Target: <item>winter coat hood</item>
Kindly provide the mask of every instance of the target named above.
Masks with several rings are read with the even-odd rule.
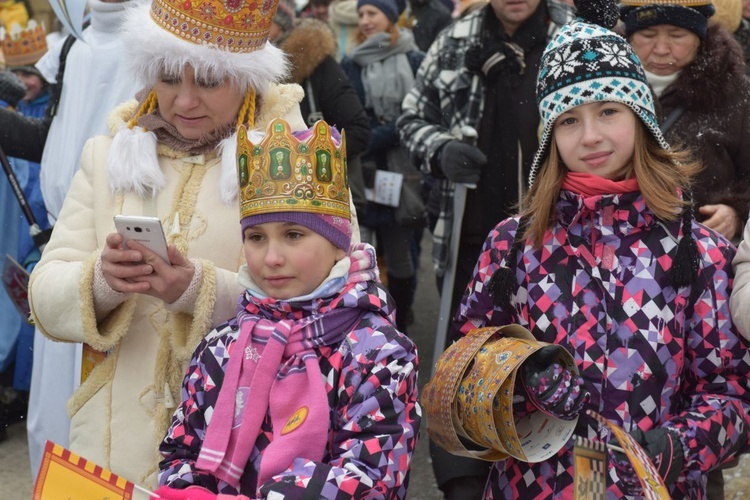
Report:
[[[336,57],[336,44],[330,27],[323,22],[307,17],[299,22],[284,42],[281,47],[287,54],[293,67],[288,82],[300,84],[310,76],[326,56]]]

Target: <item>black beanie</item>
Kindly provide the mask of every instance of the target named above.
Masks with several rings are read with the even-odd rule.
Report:
[[[623,0],[620,7],[620,17],[624,24],[626,37],[630,37],[634,32],[657,25],[667,24],[686,29],[694,33],[701,39],[705,38],[709,18],[715,13],[715,8],[710,0],[669,0],[656,2],[652,0]]]

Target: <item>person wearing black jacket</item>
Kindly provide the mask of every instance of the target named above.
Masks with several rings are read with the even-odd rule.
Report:
[[[326,24],[311,18],[299,19],[280,47],[287,53],[292,64],[292,69],[289,81],[301,85],[305,91],[305,96],[300,105],[302,116],[310,127],[316,120],[324,119],[330,124],[346,132],[349,178],[353,201],[359,217],[363,217],[367,202],[364,197],[364,184],[359,156],[367,149],[370,137],[370,128],[369,119],[350,80],[335,59],[336,45],[332,32]]]

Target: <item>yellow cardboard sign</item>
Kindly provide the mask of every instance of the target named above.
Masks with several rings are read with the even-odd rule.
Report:
[[[112,500],[118,499],[129,500],[133,498],[134,484],[50,441],[46,441],[43,458],[35,484],[33,496],[34,500],[68,500],[72,498],[83,500],[105,499]]]

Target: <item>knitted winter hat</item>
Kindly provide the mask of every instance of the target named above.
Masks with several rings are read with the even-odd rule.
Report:
[[[543,55],[537,82],[537,97],[543,128],[539,148],[534,158],[528,186],[533,185],[538,169],[548,154],[555,120],[566,111],[587,103],[606,101],[623,103],[633,110],[662,148],[670,149],[659,128],[654,109],[653,98],[640,62],[628,43],[610,30],[617,22],[618,10],[613,0],[580,0],[575,2],[579,18],[563,26],[557,36],[548,44]],[[693,283],[697,276],[699,257],[697,246],[692,236],[692,208],[690,202],[691,194],[687,192],[682,195],[688,201],[682,213],[682,236],[675,255],[671,272],[671,284],[676,288]],[[506,258],[506,266],[498,269],[487,284],[494,303],[510,310],[513,290],[517,287],[515,272],[519,248],[523,246],[529,218],[526,214],[520,220],[512,246]]]
[[[279,4],[275,15],[273,21],[280,26],[284,33],[288,33],[292,29],[296,15],[294,10],[294,6],[289,4],[285,0],[281,0]]]
[[[26,88],[24,85],[14,73],[10,71],[4,71],[0,73],[0,99],[6,102],[10,107],[15,107],[20,100],[26,95]]]
[[[743,9],[742,4],[742,0],[712,0],[716,11],[708,23],[711,24],[716,23],[722,25],[729,33],[733,33],[738,30],[742,20],[742,15]]]
[[[364,5],[371,5],[383,12],[390,21],[394,24],[397,22],[401,14],[405,9],[406,4],[405,0],[358,0],[357,5],[357,9],[361,8]]]
[[[277,119],[269,124],[265,134],[256,131],[248,132],[242,126],[238,132],[237,143],[237,165],[240,190],[240,217],[243,236],[247,227],[270,222],[289,222],[302,225],[325,237],[335,246],[348,252],[352,236],[345,140],[345,135],[321,120],[305,131],[293,132],[285,120]]]
[[[714,14],[715,10],[711,0],[622,0],[620,10],[620,16],[625,26],[626,36],[630,37],[634,32],[656,25],[667,24],[677,26],[693,32],[701,38],[705,38],[708,18]]]
[[[532,165],[529,186],[533,184],[537,171],[547,154],[555,121],[560,115],[573,108],[587,103],[606,101],[620,102],[630,107],[643,122],[660,145],[665,149],[669,147],[662,135],[655,112],[653,97],[641,64],[629,43],[610,29],[616,24],[618,12],[615,3],[607,0],[585,0],[577,3],[579,18],[563,26],[544,51],[537,80],[537,99],[543,130],[539,146]]]

